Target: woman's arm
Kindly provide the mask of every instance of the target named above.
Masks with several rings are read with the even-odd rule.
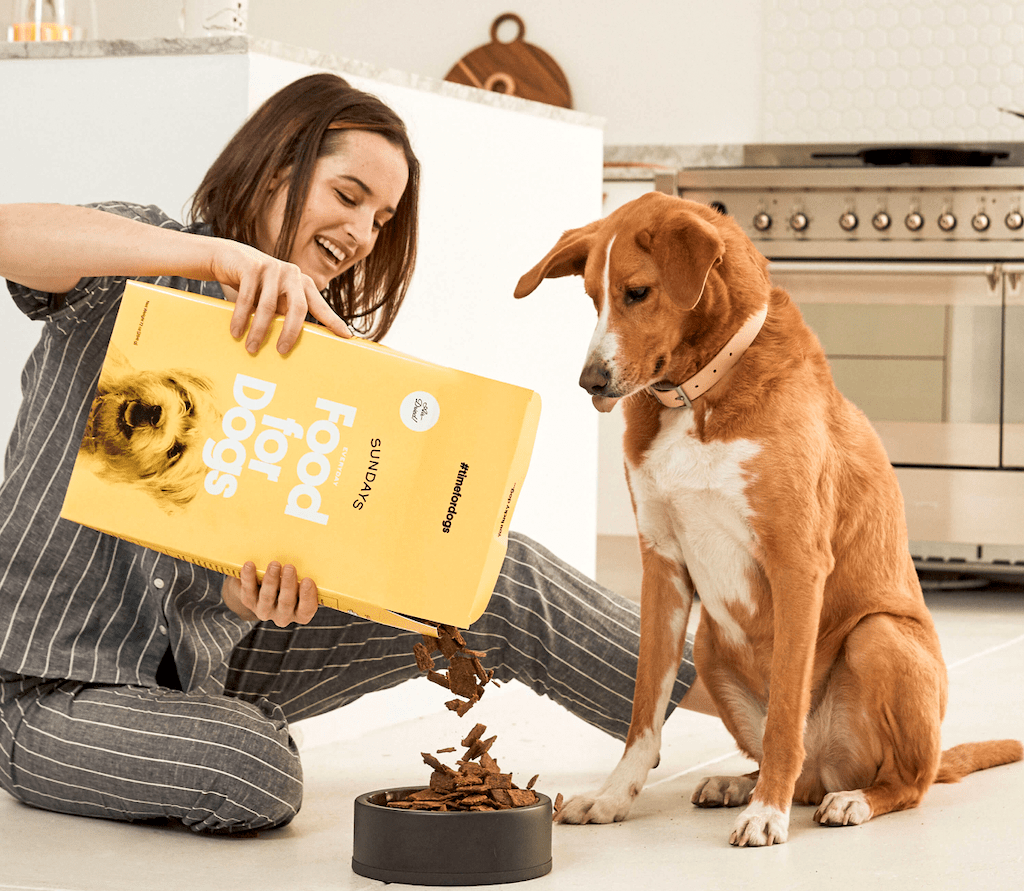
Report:
[[[346,325],[330,308],[313,283],[296,265],[276,259],[242,243],[162,228],[91,208],[52,204],[0,204],[0,276],[33,289],[49,293],[66,293],[85,277],[113,276],[142,277],[173,275],[199,280],[220,282],[235,300],[230,333],[239,338],[250,324],[245,347],[252,353],[261,346],[273,317],[280,312],[286,319],[278,344],[279,352],[287,352],[295,343],[307,311],[340,337],[352,336]]]
[[[98,276],[153,276],[175,274],[197,279],[205,279],[211,271],[212,245],[202,245],[196,236],[151,225],[92,208],[52,204],[0,205],[0,275],[35,290],[52,293],[64,293],[72,289],[81,278]]]

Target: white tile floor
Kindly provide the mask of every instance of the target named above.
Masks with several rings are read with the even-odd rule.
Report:
[[[353,798],[362,792],[427,780],[418,753],[456,743],[476,720],[500,736],[492,753],[521,782],[540,772],[538,788],[550,794],[580,792],[601,782],[622,752],[618,744],[517,684],[494,690],[462,720],[442,708],[443,691],[423,680],[362,700],[339,713],[302,723],[307,798],[300,814],[288,827],[245,840],[195,837],[187,832],[60,816],[25,808],[0,792],[0,889],[82,891],[226,891],[264,889],[373,889],[381,884],[355,875],[350,869]],[[766,850],[731,849],[726,840],[736,811],[700,811],[688,803],[693,784],[710,768],[715,773],[750,771],[717,719],[678,711],[666,726],[662,761],[626,822],[607,826],[554,826],[552,873],[540,879],[507,887],[547,889],[663,888],[742,889],[852,888],[1007,891],[1024,887],[1024,839],[1020,803],[1024,798],[1024,763],[974,774],[956,786],[934,786],[919,809],[883,817],[860,827],[828,829],[813,825],[810,808],[794,808],[789,843]],[[944,743],[1024,735],[1024,591],[999,591],[929,595],[950,669],[950,704],[944,727]],[[628,593],[636,592],[634,568],[628,559],[602,567],[598,574]]]

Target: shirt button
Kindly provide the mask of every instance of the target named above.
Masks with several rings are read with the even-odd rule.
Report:
[[[165,583],[163,579],[158,578],[153,581],[154,586],[158,589],[164,589]]]
[[[162,624],[158,627],[158,629],[159,633],[163,635],[167,635],[168,630],[166,626]]]

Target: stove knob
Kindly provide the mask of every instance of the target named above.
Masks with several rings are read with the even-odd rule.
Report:
[[[1006,215],[1005,224],[1010,230],[1017,230],[1024,226],[1024,217],[1019,210],[1013,210]]]
[[[950,211],[944,211],[938,218],[937,220],[939,228],[946,232],[950,232],[956,227],[957,223],[956,217]]]
[[[859,222],[855,213],[848,211],[839,217],[839,224],[842,229],[847,232],[851,232],[857,228]]]
[[[798,211],[791,216],[789,222],[792,229],[797,232],[802,232],[806,230],[809,224],[809,220],[806,214]]]
[[[922,215],[918,211],[913,211],[905,218],[905,224],[908,230],[916,232],[921,229],[924,223]]]
[[[881,231],[887,230],[891,224],[891,218],[887,212],[879,210],[872,219],[872,224],[876,230]]]
[[[760,232],[764,232],[771,228],[773,222],[771,216],[766,211],[761,211],[756,214],[753,219],[753,225],[756,230]]]
[[[985,232],[989,227],[991,221],[987,214],[979,210],[972,218],[971,223],[974,230],[978,232]]]

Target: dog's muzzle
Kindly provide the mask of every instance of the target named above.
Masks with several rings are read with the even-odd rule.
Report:
[[[612,374],[606,362],[596,359],[585,366],[579,380],[579,385],[592,395],[595,408],[602,412],[610,412],[621,396],[615,392],[611,382]]]
[[[149,405],[135,401],[126,404],[124,415],[124,421],[129,428],[134,429],[145,427],[158,427],[162,418],[162,408],[157,405]]]

